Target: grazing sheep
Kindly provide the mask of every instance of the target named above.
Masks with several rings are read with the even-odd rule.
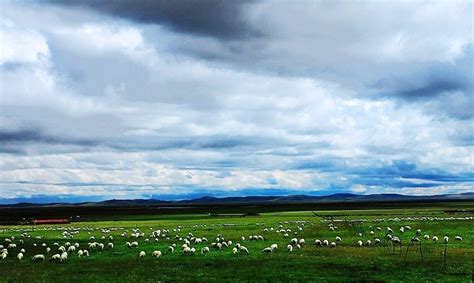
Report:
[[[209,247],[204,247],[201,249],[201,253],[204,254],[208,253],[210,251]]]
[[[335,240],[339,242],[343,240],[338,236],[337,237],[336,235]]]
[[[433,236],[432,239],[432,240],[436,242],[440,239],[436,236]]]
[[[1,257],[2,260],[6,259],[8,255],[8,253],[3,252],[0,257]]]
[[[360,239],[357,243],[359,247],[360,245],[360,247],[363,246],[363,243]]]
[[[46,253],[50,253],[51,252],[51,248],[49,247],[46,248]]]
[[[161,257],[162,253],[161,251],[157,250],[155,250],[152,255],[157,258]]]
[[[450,237],[446,236],[443,238],[445,243],[448,243],[449,242],[449,238]]]
[[[26,252],[24,248],[23,247],[20,251],[21,253],[25,253]]]
[[[38,255],[34,255],[32,258],[32,261],[35,262],[43,261],[45,260],[45,256],[42,254],[36,254]]]
[[[368,245],[366,246],[371,246],[372,243],[371,240],[367,240],[366,244]]]
[[[67,250],[67,252],[75,252],[76,248],[75,246],[69,246]]]
[[[298,244],[302,245],[301,246],[305,244],[305,239],[300,239],[298,242]]]
[[[322,244],[321,240],[317,239],[316,238],[315,243],[316,245],[321,246],[322,246]]]
[[[267,253],[272,253],[273,250],[269,247],[267,247],[263,249],[262,252]]]
[[[237,254],[238,252],[238,250],[235,246],[232,250],[233,255],[234,254]]]
[[[278,249],[278,245],[277,244],[273,244],[269,247],[273,250],[272,251],[276,249]]]
[[[113,249],[114,248],[114,244],[110,242],[108,244],[108,248]]]
[[[183,247],[182,253],[183,251],[183,254],[188,254],[192,251],[191,250],[187,245],[184,249]]]
[[[17,256],[18,260],[22,260],[23,258],[23,253],[20,252],[20,254],[19,252]]]
[[[374,241],[375,244],[380,244],[381,242],[381,240],[377,238],[375,238]]]
[[[62,261],[61,256],[60,254],[55,254],[51,256],[50,261]]]
[[[425,233],[424,238],[425,240],[429,240],[430,238],[430,236],[426,234]]]
[[[87,250],[83,250],[83,254],[85,257],[89,257],[89,251]]]
[[[330,245],[331,248],[335,248],[336,246],[336,242],[331,242]]]
[[[324,244],[322,245],[329,246],[329,241],[328,240],[324,240],[322,243]]]
[[[146,255],[145,251],[140,251],[139,256],[139,258],[144,258]]]
[[[462,241],[464,239],[460,236],[455,236],[455,240],[460,241]]]
[[[245,246],[241,246],[239,250],[242,252],[243,252],[247,254],[249,254],[249,251]]]
[[[292,242],[290,243],[294,245],[298,243],[298,239],[297,238],[293,238],[289,241]]]
[[[293,247],[290,243],[288,246],[287,244],[287,250],[291,253],[293,251]]]
[[[77,254],[79,257],[83,256],[83,251],[81,250],[80,249],[77,253]]]
[[[168,248],[168,252],[169,250],[172,254],[174,251],[174,247],[173,246],[169,246]]]

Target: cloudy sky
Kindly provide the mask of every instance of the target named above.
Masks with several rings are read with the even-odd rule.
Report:
[[[200,196],[299,194],[321,195],[342,192],[365,194],[392,193],[421,195],[474,192],[473,1],[202,1],[72,1],[1,1],[0,11],[0,202],[37,201],[75,201],[117,198],[153,198],[170,199]]]

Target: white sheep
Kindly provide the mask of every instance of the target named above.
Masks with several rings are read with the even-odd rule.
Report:
[[[62,261],[61,256],[60,254],[53,254],[50,259],[50,261]]]
[[[204,247],[201,249],[201,253],[204,254],[208,253],[210,251],[209,247]]]
[[[245,253],[248,254],[249,254],[249,250],[244,246],[240,246],[240,250],[239,248],[240,251]]]
[[[183,251],[183,254],[188,254],[192,251],[191,250],[187,245],[184,249],[183,247],[182,253]]]
[[[317,239],[316,238],[315,243],[316,245],[321,246],[322,246],[322,244],[321,240]]]
[[[36,254],[38,255],[34,255],[32,258],[33,263],[34,262],[43,261],[45,260],[45,256],[42,254]]]
[[[108,248],[113,249],[114,248],[114,244],[110,242],[108,244]]]
[[[449,238],[450,237],[446,236],[443,238],[445,243],[448,243],[449,242]]]
[[[262,252],[267,253],[272,253],[273,250],[269,247],[267,247],[263,249]]]
[[[278,245],[276,244],[272,244],[270,247],[272,251],[276,249],[278,249]]]
[[[464,240],[463,239],[461,236],[457,235],[456,237],[455,235],[455,240],[460,241]]]
[[[156,249],[153,253],[153,256],[157,258],[161,257],[162,253],[161,251],[157,250]]]
[[[173,246],[169,246],[168,249],[172,254],[174,251],[174,247]]]
[[[336,235],[335,240],[338,242],[342,241],[341,237],[337,236]]]
[[[357,243],[359,247],[363,246],[363,243],[360,239]]]
[[[291,253],[293,251],[293,247],[290,243],[288,246],[287,244],[287,250]]]
[[[23,253],[20,252],[20,254],[19,252],[17,256],[18,260],[22,260],[23,258]]]
[[[146,255],[145,251],[140,251],[139,256],[139,258],[144,258]]]
[[[432,239],[432,240],[436,242],[440,239],[436,236],[433,236]]]
[[[336,242],[331,242],[330,245],[331,248],[335,248],[336,246]]]

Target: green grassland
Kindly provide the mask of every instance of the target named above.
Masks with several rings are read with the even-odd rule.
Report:
[[[8,258],[0,261],[0,282],[133,282],[188,281],[192,282],[265,281],[277,282],[300,281],[327,282],[344,281],[433,282],[471,282],[473,274],[474,240],[474,225],[473,214],[445,214],[441,208],[428,208],[328,211],[271,212],[252,217],[211,217],[207,214],[148,216],[144,219],[128,219],[121,221],[76,222],[65,225],[31,226],[0,226],[0,244],[7,245],[4,239],[13,236],[19,247],[9,250]],[[78,242],[81,249],[87,249],[87,243],[93,241],[107,244],[104,250],[90,250],[90,257],[78,257],[74,252],[62,263],[49,262],[49,257],[58,250],[52,243]],[[180,248],[183,242],[176,239],[175,234],[185,238],[190,233],[197,237],[205,237],[210,241],[194,245],[197,251],[195,255],[182,255]],[[219,234],[232,241],[233,245],[221,250],[211,248],[210,252],[204,255],[200,253],[201,248],[210,245]],[[402,238],[402,249],[394,254],[390,244],[384,245],[387,226],[394,230],[393,234]],[[422,262],[419,250],[410,249],[405,257],[407,246],[417,229],[421,229]],[[292,237],[305,238],[306,244],[290,253],[285,249]],[[136,239],[129,237],[133,229],[138,229],[146,235],[138,239],[139,247],[129,249],[125,243]],[[343,238],[335,248],[315,246],[315,239],[334,241],[336,236]],[[169,229],[168,238],[161,238],[157,242],[150,237],[151,232],[157,229]],[[80,232],[71,239],[63,239],[62,228],[81,228]],[[250,249],[250,254],[241,253],[233,254],[232,247],[238,242]],[[381,238],[383,244],[359,247],[356,242],[376,239]],[[444,235],[448,235],[451,239],[447,245],[447,266],[443,266]],[[39,252],[46,255],[46,262],[32,263],[31,257]],[[262,253],[262,249],[274,243],[278,244],[278,249],[269,254]],[[276,232],[279,225],[291,230],[288,237]],[[266,239],[262,241],[248,241],[249,235],[261,235]],[[15,258],[21,248],[26,248],[25,258],[21,261]],[[151,256],[153,250],[160,250],[163,254],[159,259]],[[45,243],[54,250],[47,255],[41,243]],[[175,253],[168,252],[168,247],[175,242],[177,246]],[[410,225],[411,229],[400,234],[399,227]],[[29,231],[30,238],[20,236],[24,229]],[[441,238],[437,243],[431,240],[433,234]],[[334,232],[328,228],[330,223],[338,227]],[[106,248],[109,241],[115,243],[113,249]],[[110,233],[102,233],[101,228],[113,229]],[[146,257],[139,258],[139,251],[146,251]],[[455,241],[455,235],[463,236],[463,241]],[[430,240],[422,239],[425,234],[430,235]],[[126,238],[119,235],[128,230]],[[371,225],[375,235],[369,235]],[[177,232],[172,231],[179,226],[181,230]],[[384,231],[378,231],[375,227],[381,227]],[[240,240],[242,236],[246,237],[245,241]],[[35,239],[40,235],[44,239]],[[92,235],[96,240],[89,240]],[[19,239],[25,240],[21,245]]]

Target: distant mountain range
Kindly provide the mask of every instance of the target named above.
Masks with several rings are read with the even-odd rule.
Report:
[[[296,195],[280,196],[254,196],[232,197],[224,197],[220,198],[207,196],[193,199],[176,201],[169,201],[154,199],[109,200],[96,202],[68,203],[50,203],[46,204],[26,203],[21,203],[4,205],[0,205],[4,207],[18,207],[41,206],[160,206],[176,206],[220,204],[273,204],[296,203],[326,203],[357,202],[412,201],[438,201],[461,200],[474,200],[474,192],[470,193],[452,194],[425,196],[416,196],[396,194],[380,194],[362,195],[347,193],[341,193],[323,196]]]

